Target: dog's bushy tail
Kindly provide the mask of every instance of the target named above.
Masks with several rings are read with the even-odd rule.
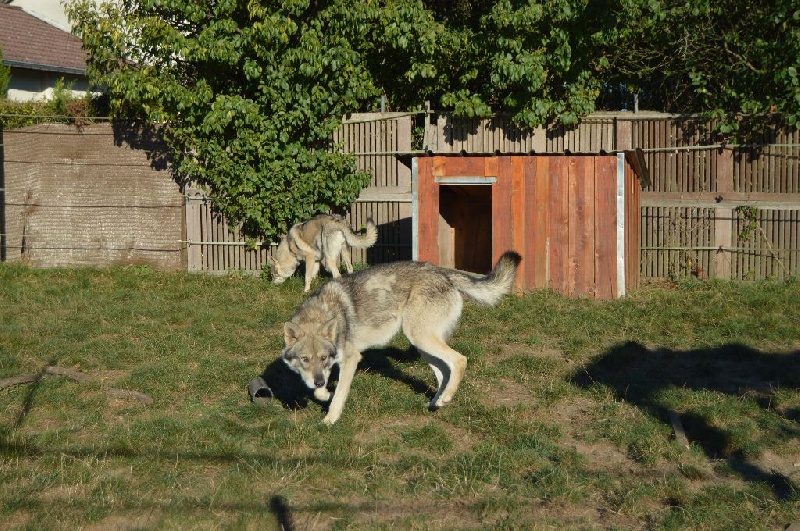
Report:
[[[515,278],[517,269],[522,259],[516,251],[506,251],[500,258],[492,271],[485,275],[473,275],[453,270],[448,276],[459,291],[480,303],[494,306],[506,294],[510,292]]]
[[[378,238],[378,232],[376,224],[372,218],[367,218],[365,230],[363,234],[355,233],[348,227],[343,231],[347,244],[352,247],[357,248],[367,248],[375,244]]]

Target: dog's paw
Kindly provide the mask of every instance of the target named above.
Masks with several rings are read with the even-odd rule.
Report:
[[[329,412],[323,419],[323,423],[328,426],[332,426],[338,419],[340,415],[333,415]]]
[[[316,388],[314,391],[314,395],[317,400],[324,402],[329,401],[331,394],[326,388],[322,387],[323,388]]]
[[[448,405],[452,400],[445,400],[442,397],[436,398],[429,403],[429,411],[435,411],[439,409]]]

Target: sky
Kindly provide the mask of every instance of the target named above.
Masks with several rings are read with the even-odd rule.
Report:
[[[69,23],[64,12],[63,4],[63,0],[11,0],[10,5],[20,7],[42,19],[66,31],[70,31]]]

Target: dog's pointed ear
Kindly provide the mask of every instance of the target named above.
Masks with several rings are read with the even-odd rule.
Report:
[[[332,318],[322,326],[321,331],[322,337],[331,343],[335,343],[336,336],[337,332],[337,318]]]
[[[296,343],[299,338],[303,335],[303,331],[295,324],[291,322],[286,322],[284,325],[284,332],[285,346],[290,347]]]

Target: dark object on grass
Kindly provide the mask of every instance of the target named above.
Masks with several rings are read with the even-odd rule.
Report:
[[[250,381],[247,386],[248,393],[252,402],[257,403],[266,403],[273,397],[273,393],[263,378],[259,376]]]

